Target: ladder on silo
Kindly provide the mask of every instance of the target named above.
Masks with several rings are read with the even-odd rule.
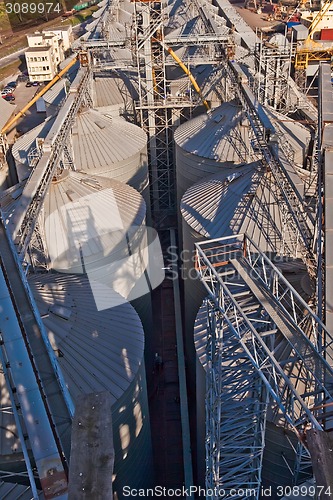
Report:
[[[277,268],[247,235],[237,235],[196,244],[197,268],[201,279],[209,294],[212,310],[218,311],[239,349],[243,350],[274,403],[274,409],[277,419],[283,417],[289,427],[293,429],[301,441],[308,426],[321,431],[332,427],[332,416],[328,411],[333,402],[333,337],[306,303],[292,287]],[[222,344],[219,354],[212,362],[212,368],[219,383],[221,400],[223,400],[221,369],[223,362],[224,349]],[[212,462],[208,473],[220,466],[220,474],[214,476],[220,483],[215,483],[216,487],[223,485],[224,473],[232,474],[223,464]],[[207,440],[215,439],[215,431],[209,419],[207,423]],[[214,414],[213,420],[219,419],[218,404],[207,409]],[[211,330],[216,342],[220,337],[220,328]],[[230,435],[221,435],[221,443],[230,439]],[[243,301],[246,296],[250,302]]]

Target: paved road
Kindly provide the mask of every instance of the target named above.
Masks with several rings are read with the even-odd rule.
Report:
[[[26,50],[26,48],[24,48],[0,59],[0,67],[4,67],[14,62],[22,55],[23,55]]]

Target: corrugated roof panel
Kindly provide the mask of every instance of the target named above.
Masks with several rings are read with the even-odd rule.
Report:
[[[232,134],[240,133],[245,144],[250,148],[247,123],[244,112],[240,106],[233,102],[223,103],[223,104],[208,114],[203,114],[181,125],[175,132],[174,136],[176,144],[186,151],[194,155],[219,161],[233,161],[240,162],[243,160],[239,156],[231,138]],[[215,121],[215,116],[219,116],[219,122]]]
[[[35,140],[36,142],[37,137],[44,139],[47,135],[51,128],[54,122],[54,118],[47,118],[44,122],[39,125],[23,135],[15,142],[12,148],[12,152],[14,159],[18,162],[23,163],[27,163],[28,159],[28,154],[30,150],[36,147]]]
[[[52,183],[45,199],[44,208],[44,214],[45,220],[57,211],[58,217],[67,216],[68,220],[62,220],[59,229],[63,228],[63,236],[67,241],[70,230],[74,239],[74,230],[77,234],[86,235],[87,239],[94,238],[97,233],[101,239],[106,238],[107,228],[113,228],[114,234],[108,234],[107,239],[111,242],[113,237],[117,240],[119,236],[115,232],[115,225],[117,213],[119,213],[123,227],[127,229],[134,225],[139,226],[144,222],[146,211],[145,203],[141,195],[135,190],[129,186],[113,179],[107,179],[86,174],[82,172],[64,171],[60,177]],[[50,233],[47,237],[50,247],[56,246],[57,242],[53,240],[55,228],[50,228]],[[93,218],[90,228],[88,216]],[[109,217],[113,213],[113,220]]]
[[[96,77],[93,83],[93,99],[94,107],[98,108],[101,107],[117,106],[120,108],[131,104],[133,100],[137,100],[138,95],[133,86],[132,82],[128,80],[126,81],[118,77]]]
[[[183,218],[195,231],[207,238],[214,238],[222,235],[226,236],[234,232],[238,232],[235,226],[239,224],[246,216],[248,208],[251,203],[251,195],[254,195],[259,180],[263,174],[258,169],[258,165],[254,164],[249,167],[241,167],[237,169],[237,173],[221,172],[202,181],[196,184],[187,190],[182,199],[180,207]],[[243,214],[238,213],[243,209]]]
[[[88,170],[95,169],[95,173],[111,169],[114,163],[115,164],[136,155],[138,156],[138,166],[140,162],[140,153],[146,148],[147,140],[146,134],[138,127],[120,118],[110,117],[102,114],[94,110],[88,110],[77,114],[73,128],[72,141],[75,167],[79,170]],[[100,128],[102,124],[105,128]]]
[[[291,227],[284,225],[279,207],[279,194],[269,178],[257,164],[253,164],[237,168],[238,177],[230,176],[230,171],[221,171],[197,183],[188,189],[181,200],[181,213],[187,224],[197,233],[206,238],[216,238],[246,232],[258,245],[264,251],[277,251],[280,247],[283,233],[284,235],[287,253],[288,242],[292,241]]]
[[[57,181],[52,183],[44,202],[44,226],[46,244],[51,262],[51,268],[66,273],[88,273],[89,278],[114,289],[124,297],[127,298],[138,281],[143,275],[148,263],[148,259],[145,223],[146,206],[142,196],[135,190],[127,185],[113,179],[95,178],[83,173],[68,171],[63,173]]]
[[[96,309],[94,299],[88,279],[84,276],[62,275],[52,273],[47,275],[30,277],[29,282],[37,304],[43,311],[43,319],[50,341],[58,356],[58,360],[71,394],[74,400],[79,394],[87,392],[107,390],[111,393],[113,404],[118,400],[127,389],[136,375],[143,360],[144,346],[144,335],[141,322],[135,310],[128,302],[102,311]],[[68,321],[51,312],[54,306],[70,308],[71,314]],[[111,290],[116,305],[120,296]]]
[[[294,152],[294,162],[302,166],[306,155],[311,138],[311,133],[304,125],[281,114],[276,111],[266,107],[265,110],[272,122],[275,128],[280,135],[281,147],[287,140]]]

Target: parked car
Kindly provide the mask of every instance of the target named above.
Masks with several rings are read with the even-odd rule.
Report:
[[[25,86],[28,87],[29,87],[33,86],[33,82],[28,81]]]
[[[13,87],[6,86],[4,89],[6,91],[10,91],[7,93],[12,93],[17,89]]]
[[[1,92],[1,95],[5,95],[10,94],[12,93],[12,89],[8,88],[4,88]]]
[[[17,86],[17,82],[15,81],[11,81],[10,83],[9,81],[6,85],[6,88],[11,88],[16,89]]]
[[[17,79],[17,82],[23,82],[28,80],[28,76],[22,73],[22,74],[19,75]]]
[[[15,97],[12,95],[9,94],[5,96],[2,96],[5,100],[9,102],[14,101],[15,101]]]

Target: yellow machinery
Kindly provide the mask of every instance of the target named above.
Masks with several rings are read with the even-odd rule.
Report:
[[[6,124],[1,131],[1,135],[4,135],[24,114],[39,98],[43,95],[59,80],[60,80],[63,75],[75,64],[79,57],[74,57],[66,67],[61,71],[39,92],[35,95],[33,99]]]
[[[328,0],[321,9],[315,16],[310,25],[308,35],[305,41],[300,46],[296,48],[295,61],[295,71],[305,71],[310,61],[325,61],[330,60],[333,53],[333,47],[326,47],[319,41],[314,40],[313,36],[319,24],[330,9],[333,4],[333,0]]]
[[[200,88],[194,77],[190,71],[187,67],[175,53],[171,48],[166,45],[164,41],[156,39],[153,39],[156,41],[160,43],[164,49],[165,50],[170,54],[175,61],[189,78],[195,90],[201,99],[207,111],[211,110],[210,109],[210,106],[206,99],[205,100],[203,96]]]

